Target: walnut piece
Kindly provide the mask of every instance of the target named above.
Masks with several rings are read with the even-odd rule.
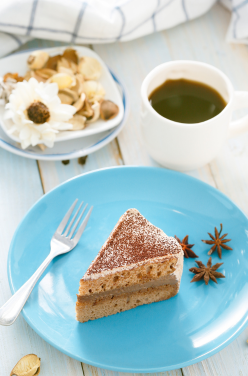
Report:
[[[112,119],[117,116],[119,112],[119,108],[116,104],[109,100],[102,100],[100,106],[100,115],[103,120],[108,120]]]

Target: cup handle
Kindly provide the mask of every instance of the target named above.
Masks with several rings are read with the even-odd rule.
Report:
[[[234,137],[238,135],[247,131],[248,131],[248,115],[245,116],[237,120],[231,122],[229,129],[229,138]],[[245,108],[248,108],[248,91],[235,91],[234,96],[234,101],[233,110]]]

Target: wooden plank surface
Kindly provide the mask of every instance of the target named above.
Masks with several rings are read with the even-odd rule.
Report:
[[[83,173],[91,171],[97,169],[121,165],[123,164],[118,145],[116,139],[109,144],[100,150],[88,156],[84,165],[79,164],[77,159],[71,160],[69,164],[65,165],[59,161],[57,162],[51,162],[41,161],[37,163],[39,163],[41,178],[45,193],[63,182],[67,180]]]
[[[141,374],[133,373],[131,374],[119,372],[110,371],[98,368],[85,364],[83,364],[84,375],[87,376],[126,376],[130,375],[135,376],[144,376],[147,374]],[[150,374],[148,375],[157,376],[182,376],[182,373],[180,369],[179,370],[175,370],[167,372],[155,373]]]
[[[43,194],[43,191],[38,166],[36,161],[19,157],[4,150],[0,149],[0,256],[0,307],[12,296],[9,288],[7,274],[7,258],[9,246],[14,233],[19,223],[30,208]],[[83,372],[81,363],[67,356],[48,344],[32,330],[22,317],[20,316],[12,326],[8,327],[0,326],[0,376],[9,375],[11,370],[20,358],[27,354],[34,353],[38,355],[41,359],[41,371],[40,375],[83,376]],[[34,47],[38,44],[40,47],[46,45],[50,46],[52,44],[45,41],[37,42],[33,41],[22,48],[30,48]]]
[[[36,161],[31,160],[20,157],[0,149],[0,236],[0,307],[12,296],[9,288],[7,274],[7,256],[10,243],[15,230],[21,220],[30,208],[43,194],[39,173]],[[42,371],[41,375],[69,375],[82,376],[83,374],[81,363],[74,360],[68,357],[49,345],[31,329],[22,317],[20,316],[12,326],[8,327],[0,326],[0,376],[9,375],[11,370],[20,358],[25,355],[30,353],[34,353],[41,357],[42,363]]]
[[[89,156],[84,166],[79,165],[76,159],[65,166],[60,162],[39,162],[40,180],[35,162],[22,159],[3,151],[7,161],[4,168],[13,176],[7,177],[4,185],[0,184],[1,202],[9,202],[9,187],[14,187],[17,180],[20,193],[14,192],[13,206],[8,204],[8,210],[3,208],[0,214],[0,225],[5,226],[7,230],[4,234],[1,250],[5,264],[0,263],[1,302],[6,300],[10,294],[6,277],[6,257],[9,244],[15,227],[27,210],[42,194],[42,185],[45,193],[66,180],[79,174],[99,168],[124,164],[135,165],[157,165],[149,156],[144,147],[140,136],[139,123],[140,98],[139,94],[142,81],[148,72],[160,63],[174,59],[190,59],[204,61],[219,67],[230,77],[236,89],[248,90],[248,47],[241,45],[230,45],[225,42],[225,35],[230,17],[229,13],[218,4],[209,13],[196,20],[169,30],[126,43],[92,46],[105,61],[125,82],[129,92],[131,101],[131,114],[126,126],[118,137],[119,146],[116,140],[99,151]],[[21,317],[12,328],[0,328],[0,368],[3,374],[8,374],[16,361],[24,354],[34,352],[44,359],[43,375],[82,375],[81,364],[67,357],[48,345],[33,332]],[[225,193],[248,214],[248,197],[247,193],[248,179],[247,172],[248,152],[247,148],[248,134],[228,141],[212,163],[199,170],[189,172],[190,175],[198,178],[216,187]],[[201,363],[179,370],[163,373],[166,376],[211,376],[244,376],[248,374],[248,347],[246,343],[248,336],[248,330],[245,330],[238,339],[219,353]],[[124,376],[124,374],[103,370],[83,364],[84,376]],[[31,41],[25,47],[36,48],[55,45],[46,41]],[[19,181],[15,175],[18,168],[20,175]],[[1,182],[4,174],[0,165]],[[32,183],[26,183],[31,179]]]

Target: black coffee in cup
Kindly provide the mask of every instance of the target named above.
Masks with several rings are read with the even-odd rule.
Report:
[[[198,123],[203,122],[212,118],[219,114],[224,109],[227,104],[223,98],[216,90],[209,86],[200,82],[184,79],[171,79],[166,81],[158,87],[150,94],[149,99],[150,103],[155,110],[157,112],[162,116],[173,121],[183,123]]]

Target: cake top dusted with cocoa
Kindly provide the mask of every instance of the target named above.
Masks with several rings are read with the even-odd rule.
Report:
[[[173,237],[169,237],[161,230],[152,224],[135,209],[128,209],[123,215],[118,222],[97,256],[90,266],[85,275],[84,278],[90,277],[90,275],[121,267],[126,267],[132,264],[143,262],[150,259],[167,255],[177,254],[181,252],[181,248],[177,241]]]

